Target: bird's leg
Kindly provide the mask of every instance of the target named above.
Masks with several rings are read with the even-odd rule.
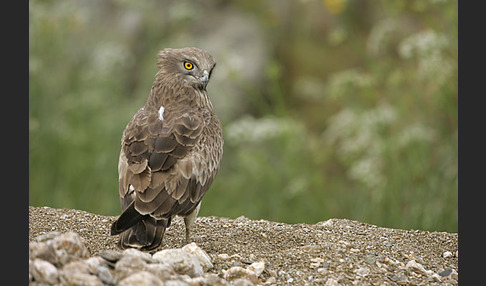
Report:
[[[189,244],[190,242],[190,228],[187,223],[186,219],[185,218],[186,225],[186,229],[185,244]]]
[[[200,208],[201,202],[200,202],[191,214],[190,214],[186,217],[184,217],[184,219],[186,230],[186,236],[185,243],[188,244],[190,243],[190,230],[195,221],[198,214]]]

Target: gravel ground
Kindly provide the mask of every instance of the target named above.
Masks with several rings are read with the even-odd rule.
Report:
[[[236,266],[246,267],[254,262],[265,262],[265,268],[257,284],[282,285],[449,285],[458,285],[458,233],[433,232],[384,228],[356,221],[341,219],[331,219],[314,224],[288,224],[263,220],[253,220],[243,217],[232,219],[216,217],[198,217],[193,228],[192,240],[209,255],[214,267],[208,271],[222,277],[227,270]],[[116,250],[117,235],[113,237],[109,235],[110,226],[116,217],[98,215],[79,210],[29,206],[29,241],[40,235],[55,231],[62,233],[72,231],[84,238],[89,254],[93,256],[107,250]],[[184,244],[184,225],[182,219],[175,219],[164,237],[163,248],[181,248]]]

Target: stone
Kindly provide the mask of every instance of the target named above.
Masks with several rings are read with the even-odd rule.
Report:
[[[163,286],[164,284],[160,281],[158,277],[153,274],[146,271],[139,271],[139,272],[132,274],[120,281],[117,285],[120,286]]]
[[[98,269],[104,260],[99,256],[93,256],[83,261],[88,265],[89,271],[91,273],[96,274],[98,273]]]
[[[225,279],[231,282],[231,281],[236,280],[241,278],[246,279],[252,282],[253,283],[258,283],[258,279],[256,274],[253,271],[237,266],[233,267],[232,267],[225,272],[224,275],[224,279]]]
[[[147,264],[143,270],[151,273],[157,276],[159,279],[163,281],[168,280],[172,277],[171,276],[176,274],[172,267],[166,264],[156,263],[152,263],[154,264]]]
[[[176,273],[184,275],[185,274],[194,277],[203,276],[204,272],[202,267],[196,257],[181,249],[164,249],[153,254],[152,257],[155,261],[165,264],[171,267]]]
[[[450,278],[456,280],[457,282],[458,278],[458,272],[454,269],[452,269],[452,271],[450,275]]]
[[[272,285],[276,283],[276,278],[272,276],[273,277],[270,277],[266,280],[264,284],[268,285]]]
[[[146,264],[146,262],[142,260],[143,259],[138,256],[128,255],[129,256],[124,256],[116,262],[114,272],[115,279],[119,281],[124,279],[126,277],[136,272],[141,271],[145,268]]]
[[[436,273],[433,273],[431,277],[435,282],[440,282],[438,283],[442,282],[441,279],[440,275]]]
[[[188,282],[186,281],[182,278],[175,278],[179,280],[172,280],[164,281],[164,286],[193,286]],[[195,284],[198,285],[200,284]]]
[[[219,256],[217,257],[223,260],[229,260],[229,258],[230,258],[228,254],[224,253],[216,255]]]
[[[122,253],[123,256],[129,256],[127,255],[135,256],[139,257],[146,262],[151,263],[153,262],[152,257],[149,253],[143,252],[137,249],[131,248],[127,248],[129,249],[125,249]]]
[[[112,285],[116,284],[116,279],[114,278],[112,272],[105,266],[101,265],[97,267],[96,273],[98,278],[105,284]]]
[[[52,231],[35,237],[34,241],[37,242],[45,242],[49,240],[51,240],[57,236],[58,236],[62,233],[56,231]]]
[[[229,285],[227,281],[221,278],[216,274],[212,273],[207,273],[205,276],[206,283],[207,285],[220,286],[224,286]]]
[[[79,272],[83,273],[90,274],[90,266],[86,262],[82,260],[77,260],[79,261],[73,261],[66,264],[62,269],[63,272],[66,273]]]
[[[356,274],[359,276],[364,277],[368,276],[370,273],[370,268],[366,267],[360,267],[360,268],[356,270]]]
[[[421,264],[416,262],[415,260],[412,260],[408,262],[405,267],[407,270],[411,270],[419,274],[421,274],[425,276],[431,276],[433,272],[429,270],[425,270],[425,269]]]
[[[192,242],[192,243],[186,245],[181,249],[192,255],[198,260],[200,264],[204,271],[208,271],[209,269],[213,268],[213,265],[209,256],[206,252],[199,247],[196,243]]]
[[[448,276],[452,273],[452,269],[448,268],[450,269],[447,269],[443,271],[442,271],[438,274],[442,277],[446,277]]]
[[[32,259],[39,258],[47,261],[52,260],[48,256],[48,244],[43,242],[38,242],[34,241],[29,243],[29,258]]]
[[[408,283],[408,278],[402,273],[394,273],[389,276],[390,280],[391,280],[399,284],[403,285]]]
[[[341,285],[337,282],[339,281],[333,278],[329,278],[324,285],[327,286],[338,286]]]
[[[69,286],[103,286],[103,284],[100,279],[99,280],[97,276],[85,273],[79,272],[72,272],[68,273],[64,273],[61,277],[61,279],[62,285]]]
[[[253,271],[256,275],[258,277],[262,274],[265,268],[265,264],[262,260],[261,262],[255,262],[248,266],[247,269]]]
[[[99,253],[99,256],[109,262],[116,263],[123,255],[121,252],[113,250],[104,250]]]
[[[249,280],[244,278],[240,278],[238,279],[233,281],[232,284],[234,286],[253,286],[256,285]]]
[[[57,269],[54,265],[47,261],[40,259],[34,259],[31,264],[30,262],[29,265],[29,269],[32,275],[34,281],[38,282],[42,282],[50,284],[56,284],[58,280],[59,274]]]
[[[447,258],[453,256],[452,252],[448,251],[445,251],[442,255],[443,258]]]
[[[77,259],[83,259],[88,257],[89,253],[84,243],[84,239],[74,232],[69,232],[58,235],[51,240],[46,242],[49,247],[48,251],[51,252],[53,261],[49,261],[57,266],[66,264],[71,261]]]

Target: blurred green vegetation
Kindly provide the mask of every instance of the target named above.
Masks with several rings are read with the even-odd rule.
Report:
[[[155,62],[157,50],[173,46],[219,47],[223,52],[214,54],[219,64],[208,90],[224,125],[225,147],[221,169],[203,203],[200,216],[246,217],[294,223],[300,222],[313,223],[330,218],[348,218],[383,226],[456,232],[458,228],[457,196],[458,188],[458,53],[457,1],[437,0],[385,1],[354,1],[350,0],[266,1],[253,0],[193,2],[189,1],[41,1],[29,0],[29,205],[80,209],[104,215],[119,215],[117,164],[122,131],[132,116],[146,100],[156,71]],[[251,34],[229,49],[226,37],[206,39],[215,31],[200,24],[238,15],[257,27],[265,41],[253,44]],[[248,45],[265,51],[265,62],[246,57],[240,61],[262,67],[252,72],[260,81],[249,81],[238,65],[226,59],[237,58]],[[243,102],[236,111],[225,105],[224,100]],[[222,94],[216,87],[231,83],[232,92]]]

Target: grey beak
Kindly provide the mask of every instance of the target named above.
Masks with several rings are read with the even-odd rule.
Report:
[[[206,89],[207,83],[208,85],[209,77],[209,72],[205,70],[204,69],[203,76],[199,78],[199,81],[203,83],[203,88]]]

